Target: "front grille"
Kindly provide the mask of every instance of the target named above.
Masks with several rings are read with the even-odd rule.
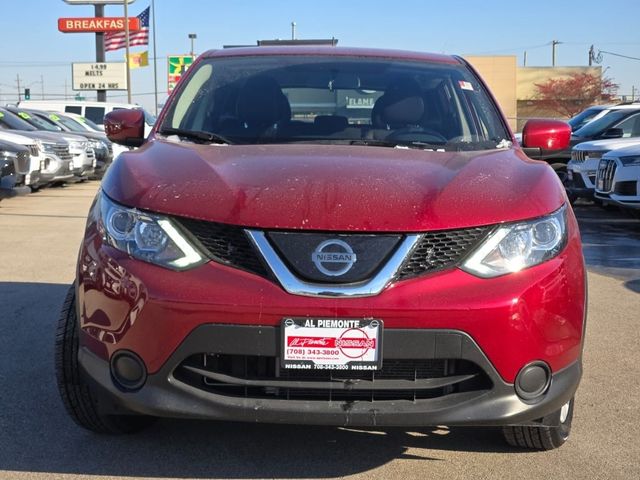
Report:
[[[625,196],[637,196],[637,181],[633,180],[631,181],[624,181],[615,183],[614,189],[614,193],[618,195]]]
[[[613,184],[613,179],[616,171],[617,165],[614,159],[602,159],[599,163],[597,174],[597,182],[596,186],[597,190],[608,193],[611,192]]]
[[[34,144],[35,145],[28,145],[27,148],[29,148],[29,151],[32,156],[38,156],[39,154],[39,150],[38,146]]]
[[[587,152],[582,150],[580,150],[572,149],[571,154],[571,160],[574,162],[578,163],[582,163],[585,161]]]
[[[17,173],[24,175],[29,173],[30,171],[31,156],[29,152],[20,152],[17,154],[16,167]]]
[[[482,390],[491,388],[491,382],[481,368],[469,361],[457,359],[385,359],[381,370],[371,371],[286,370],[279,367],[279,359],[275,357],[219,354],[199,354],[189,357],[173,371],[174,378],[191,386],[214,394],[242,398],[323,401],[355,401],[414,400],[440,397],[452,393]]]
[[[405,262],[401,268],[398,276],[400,280],[449,268],[456,265],[477,245],[486,237],[493,227],[492,226],[481,227],[447,231],[431,232],[425,233],[411,256]]]
[[[262,276],[268,276],[267,272],[258,255],[241,227],[205,221],[183,218],[178,218],[178,222],[197,239],[206,252],[214,259],[222,263],[249,271]]]
[[[424,234],[411,255],[403,264],[400,269],[397,277],[401,280],[454,267],[476,246],[480,243],[493,228],[492,226],[456,230],[429,232]],[[268,278],[268,273],[259,256],[241,227],[185,218],[176,218],[178,222],[194,236],[211,258],[225,264],[246,270]]]
[[[61,145],[57,144],[53,146],[53,153],[61,159],[64,160],[72,160],[72,155],[70,154],[68,145]]]

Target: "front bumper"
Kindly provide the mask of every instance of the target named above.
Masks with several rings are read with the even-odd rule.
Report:
[[[184,374],[183,361],[206,352],[214,352],[218,355],[242,353],[264,357],[278,357],[280,328],[224,325],[203,325],[192,332],[172,355],[160,371],[147,377],[145,384],[135,392],[121,391],[112,380],[109,363],[85,348],[80,350],[79,360],[85,374],[94,387],[100,391],[101,407],[104,413],[132,412],[163,417],[216,419],[237,421],[352,426],[430,426],[435,425],[466,426],[523,424],[538,425],[553,425],[549,416],[573,397],[581,376],[581,365],[579,361],[554,374],[549,389],[537,403],[526,403],[517,396],[513,385],[503,381],[473,340],[462,332],[446,330],[390,330],[385,332],[383,358],[396,360],[409,359],[420,361],[431,359],[464,360],[479,366],[486,383],[461,391],[436,390],[440,393],[429,398],[368,400],[330,399],[286,399],[281,387],[261,389],[266,395],[254,395],[256,388],[246,389],[244,395],[215,392],[199,379]],[[346,380],[333,390],[335,396],[354,387],[352,381]],[[296,383],[283,381],[283,385]]]
[[[578,197],[589,198],[593,198],[595,191],[595,182],[597,170],[597,161],[592,160],[588,160],[582,163],[569,162],[567,166],[568,181],[565,187],[568,192]]]

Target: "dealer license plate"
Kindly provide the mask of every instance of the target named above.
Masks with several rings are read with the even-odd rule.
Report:
[[[314,318],[284,318],[282,322],[282,346],[281,365],[285,369],[333,370],[376,370],[382,367],[382,344],[383,322],[376,319],[336,319]]]

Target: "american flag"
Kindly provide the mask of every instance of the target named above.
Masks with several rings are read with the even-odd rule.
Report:
[[[149,27],[150,7],[147,7],[138,17],[140,20],[141,30],[129,33],[129,42],[130,46],[143,45],[148,45],[149,35]],[[125,31],[119,32],[107,32],[104,37],[105,51],[111,51],[120,49],[126,47],[125,41]]]

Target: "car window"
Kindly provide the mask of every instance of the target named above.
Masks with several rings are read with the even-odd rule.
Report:
[[[38,115],[23,111],[18,111],[17,114],[18,116],[33,126],[40,130],[58,132],[62,131],[62,129],[54,124],[43,119]]]
[[[69,117],[59,115],[57,121],[72,131],[79,132],[86,132],[87,130],[81,125],[73,119]]]
[[[82,114],[82,107],[80,106],[65,106],[65,107],[64,111],[66,112],[78,114]]]
[[[583,126],[596,117],[599,113],[603,111],[603,107],[591,107],[584,110],[575,116],[568,120],[569,125],[572,127],[572,131],[576,131]]]
[[[32,131],[36,131],[37,129],[16,115],[5,109],[0,109],[0,125],[7,129],[17,130]]]
[[[627,118],[615,126],[615,128],[619,128],[623,130],[623,138],[640,136],[640,112]]]
[[[85,111],[84,117],[94,122],[99,124],[103,124],[103,121],[105,113],[105,107],[94,107],[86,106]]]
[[[203,131],[218,134],[236,143],[285,143],[302,141],[309,142],[362,143],[367,141],[430,146],[454,150],[473,150],[494,148],[509,136],[502,118],[482,85],[465,65],[355,57],[295,56],[268,56],[209,59],[202,62],[181,87],[176,98],[169,107],[163,128]]]
[[[632,111],[620,109],[618,110],[612,110],[604,116],[589,123],[574,132],[577,137],[595,137],[600,135],[617,124],[632,113],[634,112]]]

